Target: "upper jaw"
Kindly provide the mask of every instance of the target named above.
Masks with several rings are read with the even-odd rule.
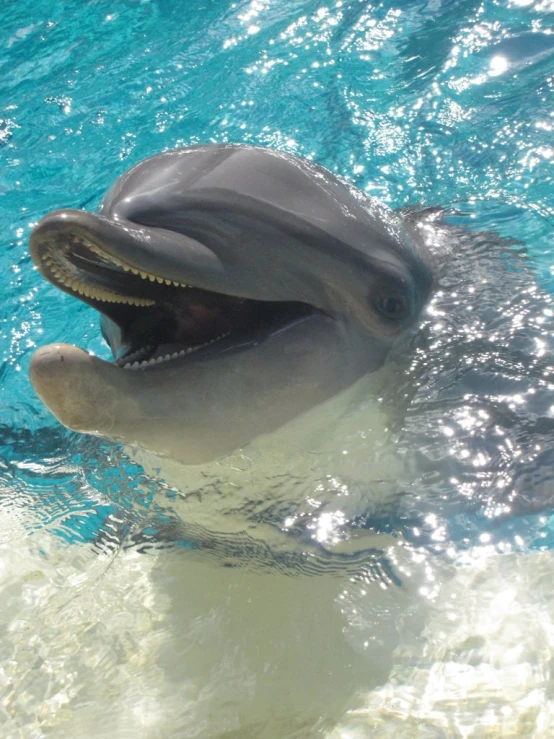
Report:
[[[129,238],[129,233],[112,222],[83,211],[55,211],[42,219],[32,232],[30,239],[30,251],[34,262],[41,274],[60,289],[98,308],[103,304],[121,304],[139,306],[146,306],[155,304],[157,288],[161,285],[168,287],[187,287],[187,284],[160,272],[159,265],[157,273],[141,268],[140,261],[125,259],[118,252],[124,252],[124,248],[114,249],[114,245],[120,237]]]
[[[33,260],[42,274],[61,289],[87,302],[130,302],[131,298],[143,298],[144,286],[140,280],[149,281],[151,289],[159,285],[182,287],[190,285],[207,290],[217,289],[225,273],[223,265],[210,249],[186,236],[163,229],[151,229],[126,221],[120,221],[84,211],[66,209],[51,212],[37,224],[30,236],[30,249]],[[68,255],[73,247],[81,247],[97,260],[102,258],[115,274],[127,272],[127,281],[116,286],[96,284],[97,292],[90,291],[91,274],[84,269],[82,276],[74,264],[68,275]],[[133,295],[132,287],[141,285],[141,296]],[[62,282],[52,269],[54,265],[66,280]],[[72,284],[68,279],[78,280],[78,285]]]
[[[272,246],[257,241],[255,249],[248,249],[241,238],[228,239],[223,248],[213,249],[207,234],[205,244],[180,232],[131,222],[115,216],[111,218],[83,211],[67,209],[54,211],[43,218],[31,232],[30,249],[33,260],[44,277],[61,289],[98,308],[99,304],[124,303],[135,305],[152,305],[148,301],[157,297],[148,295],[159,286],[190,287],[260,301],[304,301],[316,305],[320,291],[313,289],[313,275],[306,277],[295,262],[286,259],[284,245],[280,252],[277,270]],[[93,261],[103,260],[115,279],[125,274],[125,281],[106,279],[109,273],[105,270],[101,280],[88,267],[80,271],[74,261],[70,264],[68,260],[72,249],[83,249]]]

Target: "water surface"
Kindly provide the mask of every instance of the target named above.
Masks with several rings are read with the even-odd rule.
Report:
[[[551,736],[554,718],[551,695],[554,618],[551,514],[552,424],[552,273],[554,78],[554,6],[550,0],[433,0],[414,2],[171,2],[167,1],[23,2],[7,5],[1,20],[0,201],[2,248],[0,475],[2,637],[0,641],[0,733],[6,737],[306,737]],[[95,208],[114,179],[134,163],[166,148],[207,141],[257,143],[313,158],[395,208],[443,206],[451,226],[464,228],[449,242],[463,249],[443,260],[442,287],[422,319],[421,335],[393,365],[395,382],[354,404],[367,412],[365,427],[345,425],[343,450],[333,442],[310,478],[304,457],[279,457],[289,476],[317,496],[336,494],[336,506],[303,517],[297,532],[328,549],[364,540],[376,551],[353,570],[293,574],[270,561],[253,568],[259,552],[232,551],[236,567],[223,567],[221,550],[196,558],[192,532],[180,529],[182,500],[166,483],[152,478],[117,445],[79,438],[59,427],[33,394],[26,375],[33,348],[61,338],[107,357],[95,312],[44,283],[32,266],[27,247],[30,228],[45,213],[58,207]],[[256,458],[236,456],[225,472],[226,480],[256,480]],[[370,396],[393,411],[383,430]],[[373,484],[358,485],[362,467]]]

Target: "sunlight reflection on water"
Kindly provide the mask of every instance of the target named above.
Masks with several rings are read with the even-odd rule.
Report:
[[[2,736],[294,737],[550,736],[554,731],[551,695],[554,610],[552,599],[553,330],[552,284],[552,113],[554,40],[550,0],[499,2],[273,2],[201,3],[192,14],[165,0],[90,4],[50,2],[11,4],[2,21],[7,41],[0,55],[2,74],[0,210],[3,220],[1,337],[0,584],[2,608],[0,732]],[[439,238],[439,265],[449,265],[407,355],[400,352],[387,371],[391,383],[374,396],[391,417],[384,423],[362,396],[354,404],[362,413],[344,421],[321,455],[276,453],[270,475],[260,474],[262,456],[249,450],[233,457],[218,479],[188,484],[206,495],[246,484],[253,515],[289,533],[290,549],[310,556],[288,559],[240,537],[219,542],[183,523],[191,499],[151,477],[113,445],[81,439],[58,428],[31,392],[26,373],[33,348],[61,338],[107,357],[93,311],[46,285],[31,267],[27,246],[29,230],[46,211],[61,207],[94,208],[115,177],[132,164],[165,148],[203,141],[236,141],[278,147],[318,161],[392,206],[449,206],[448,222],[482,236],[456,238],[457,254]],[[501,249],[498,236],[511,241],[511,256]],[[289,499],[297,494],[305,503],[290,511]]]

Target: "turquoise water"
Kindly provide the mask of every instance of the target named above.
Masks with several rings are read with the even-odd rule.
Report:
[[[550,265],[552,201],[553,8],[546,2],[402,2],[396,3],[338,2],[333,4],[265,2],[247,3],[95,2],[10,4],[2,18],[2,88],[0,211],[3,227],[2,269],[7,273],[2,318],[3,423],[24,429],[52,422],[29,393],[25,373],[32,344],[64,336],[96,348],[96,319],[89,309],[71,303],[43,282],[31,268],[26,245],[30,227],[46,212],[60,206],[94,208],[115,177],[140,159],[169,147],[207,141],[236,141],[283,148],[293,153],[310,156],[396,208],[408,204],[447,205],[470,200],[482,204],[474,222],[524,240],[548,277]]]
[[[82,440],[58,426],[33,393],[26,374],[34,347],[62,339],[107,357],[95,312],[45,283],[34,269],[28,253],[28,232],[44,213],[62,207],[94,209],[115,178],[141,159],[168,148],[202,142],[241,142],[279,148],[317,161],[393,207],[441,205],[459,213],[450,219],[477,232],[493,231],[527,246],[541,289],[554,289],[554,144],[554,5],[551,0],[386,2],[206,1],[24,2],[3,8],[0,59],[0,196],[2,300],[0,307],[0,484],[2,488],[2,591],[8,605],[2,622],[10,635],[1,653],[2,719],[7,736],[224,736],[224,729],[203,728],[201,712],[187,719],[178,706],[185,679],[155,657],[151,639],[155,630],[179,651],[174,612],[166,604],[176,596],[169,584],[156,591],[149,577],[156,566],[160,582],[168,581],[167,569],[145,558],[126,561],[119,546],[139,518],[142,539],[157,529],[149,527],[160,486],[114,444]],[[378,608],[396,615],[402,648],[367,688],[373,691],[333,736],[444,736],[551,736],[554,715],[545,691],[550,678],[552,606],[548,552],[528,554],[529,559],[481,560],[470,546],[491,541],[481,524],[454,517],[447,542],[436,536],[441,526],[429,522],[430,540],[468,552],[456,574],[447,576],[439,563],[425,564],[443,586],[442,602],[463,592],[465,610],[436,609],[416,619],[426,624],[420,641],[408,615],[418,610],[412,602],[403,612],[394,598]],[[495,552],[547,548],[552,545],[547,511],[494,529]],[[235,716],[221,721],[238,736],[264,736],[262,708],[247,733]],[[312,720],[312,729],[272,729],[277,737],[324,735]],[[98,665],[105,677],[104,693],[89,678]],[[208,600],[194,617],[217,612],[217,603]],[[85,588],[87,605],[66,605]],[[430,576],[420,600],[431,600]],[[93,729],[102,714],[111,728]],[[428,702],[433,689],[440,694],[441,705]],[[66,635],[59,630],[59,620],[73,624]],[[416,556],[403,572],[416,571]],[[524,643],[519,657],[509,650]],[[352,595],[350,610],[361,609]],[[143,667],[150,661],[161,673]]]
[[[132,2],[119,4],[37,3],[11,5],[3,20],[2,89],[0,211],[3,229],[2,268],[7,276],[1,317],[2,415],[7,458],[27,448],[26,433],[33,430],[55,452],[59,445],[76,443],[54,421],[29,388],[26,369],[34,346],[63,338],[107,357],[94,312],[43,282],[31,265],[26,242],[31,227],[46,211],[61,207],[95,207],[116,176],[143,158],[167,148],[208,141],[234,141],[281,148],[314,159],[396,208],[409,205],[454,207],[464,212],[463,223],[523,241],[535,259],[541,284],[552,286],[552,105],[554,60],[553,8],[547,3],[476,3],[436,2],[301,4],[259,2],[247,4]]]

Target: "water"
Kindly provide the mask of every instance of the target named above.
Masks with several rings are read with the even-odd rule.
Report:
[[[551,692],[554,623],[551,502],[552,321],[547,291],[552,290],[554,6],[551,1],[477,2],[250,2],[53,2],[9,4],[1,17],[0,212],[2,219],[1,395],[0,444],[1,732],[3,737],[305,737],[551,736],[554,732]],[[269,561],[240,542],[221,551],[181,524],[181,496],[114,445],[79,438],[58,427],[31,391],[26,373],[33,348],[61,338],[107,357],[94,312],[41,281],[27,254],[29,229],[44,213],[57,207],[95,207],[116,176],[144,157],[170,147],[206,141],[255,143],[311,157],[397,209],[408,205],[449,207],[449,223],[469,227],[474,237],[457,236],[444,287],[424,317],[421,338],[412,345],[408,371],[398,357],[398,383],[382,395],[394,422],[363,430],[346,420],[347,459],[330,453],[312,478],[306,475],[305,458],[279,457],[289,475],[338,501],[318,517],[305,513],[298,539],[310,532],[327,550],[346,556],[369,547],[377,552],[354,566],[292,576],[289,563]],[[355,477],[378,458],[388,466],[387,441],[397,450],[378,491],[396,503],[384,511]],[[256,460],[246,454],[223,467],[227,484],[256,478]],[[525,267],[491,232],[526,245],[533,262]],[[398,413],[396,402],[417,380],[418,392],[407,400],[408,417]],[[502,506],[513,507],[518,516],[503,515]],[[363,391],[355,407],[369,402]],[[357,504],[349,510],[345,490]]]

